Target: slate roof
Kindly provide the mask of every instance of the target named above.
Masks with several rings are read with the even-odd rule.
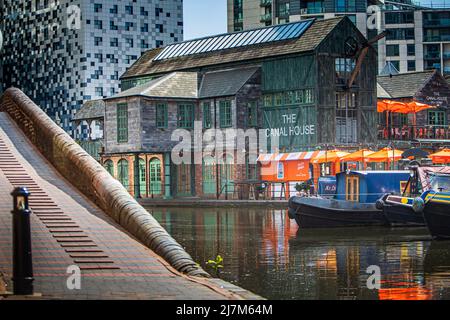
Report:
[[[289,40],[278,41],[269,43],[252,45],[237,48],[227,49],[207,53],[203,53],[157,61],[152,61],[162,50],[161,48],[150,50],[145,53],[122,75],[121,79],[124,79],[153,74],[158,74],[191,69],[207,66],[214,65],[272,57],[311,51],[315,50],[319,45],[328,35],[345,17],[330,18],[332,19],[318,20],[314,21],[310,27],[298,38]]]
[[[194,99],[198,97],[198,74],[195,72],[174,72],[141,85],[132,88],[104,100],[136,96],[142,96],[160,98],[171,98],[190,99]]]
[[[416,72],[403,73],[391,76],[387,75],[378,76],[377,81],[378,85],[382,88],[384,92],[388,94],[390,98],[396,99],[397,98],[406,98],[413,97],[416,93],[420,91],[425,84],[429,81],[436,71],[434,70],[430,70],[426,71]]]
[[[213,72],[209,72],[204,75],[200,85],[199,93],[199,97],[202,98],[218,97],[229,96],[235,95],[248,81],[257,71],[258,69],[256,66],[251,68],[239,68]]]
[[[102,100],[92,100],[84,103],[82,107],[78,110],[73,119],[73,120],[77,121],[84,120],[91,120],[104,118],[105,110],[105,102]]]

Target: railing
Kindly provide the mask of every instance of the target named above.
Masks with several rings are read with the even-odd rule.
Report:
[[[412,1],[415,5],[427,8],[440,9],[450,8],[450,1],[446,0],[438,0],[436,1],[429,0],[425,1]]]
[[[435,42],[446,41],[450,41],[450,35],[441,35],[439,36],[424,36],[424,42]]]
[[[260,6],[262,7],[271,6],[272,4],[272,0],[260,0]]]
[[[443,19],[438,19],[424,20],[424,27],[449,27],[450,25],[450,19],[442,18]]]
[[[435,126],[431,125],[427,126],[389,126],[388,130],[385,125],[378,125],[378,140],[390,140],[407,141],[423,139],[424,140],[450,140],[450,126]]]

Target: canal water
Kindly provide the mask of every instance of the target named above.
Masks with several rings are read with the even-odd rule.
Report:
[[[288,218],[286,210],[205,208],[197,209],[181,208],[157,209],[147,208],[168,231],[192,256],[200,265],[211,273],[225,280],[247,289],[269,299],[450,299],[450,242],[432,242],[425,228],[408,229],[370,228],[361,228],[322,230],[298,230],[296,223]],[[381,290],[369,289],[366,282],[370,276],[366,269],[370,266],[378,266],[381,273]],[[206,264],[207,260],[214,259],[218,254],[223,257],[223,268],[217,273]]]

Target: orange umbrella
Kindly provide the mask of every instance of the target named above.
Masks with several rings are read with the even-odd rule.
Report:
[[[401,102],[393,100],[385,100],[378,101],[377,106],[377,111],[381,113],[382,112],[388,111],[389,112],[396,112],[396,110],[401,110],[406,105],[402,102]]]
[[[400,160],[402,157],[403,151],[395,149],[387,148],[383,148],[383,149],[377,152],[371,154],[367,156],[367,162],[390,162],[395,161],[393,162]]]
[[[429,105],[421,103],[414,101],[408,103],[397,101],[383,99],[385,100],[378,101],[377,106],[377,111],[382,112],[386,111],[396,113],[401,113],[406,114],[417,113],[424,110],[435,108],[434,106]]]
[[[450,149],[444,149],[440,151],[429,156],[432,160],[433,163],[438,164],[445,164],[450,163]]]
[[[347,155],[342,158],[341,159],[342,162],[365,162],[367,161],[367,157],[375,152],[368,149],[363,149]]]
[[[312,159],[312,162],[315,163],[325,163],[334,162],[338,161],[345,156],[350,155],[348,154],[350,153],[337,150],[328,150],[330,151],[325,151],[325,154],[322,154],[322,155]]]

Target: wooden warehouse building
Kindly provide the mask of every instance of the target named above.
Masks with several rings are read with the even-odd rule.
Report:
[[[198,196],[203,197],[214,197],[233,192],[233,181],[258,178],[257,154],[251,154],[249,144],[245,148],[245,163],[236,164],[237,150],[202,155],[202,164],[174,164],[170,154],[177,142],[171,140],[174,129],[194,130],[195,121],[201,122],[203,131],[210,129],[261,129],[270,146],[272,135],[280,139],[277,152],[315,151],[326,146],[352,146],[375,143],[377,139],[376,82],[377,68],[376,53],[347,16],[324,20],[305,20],[298,22],[192,40],[145,52],[121,78],[122,93],[105,100],[104,139],[104,153],[101,159],[108,170],[135,194],[144,197]],[[258,140],[257,152],[267,142]]]

